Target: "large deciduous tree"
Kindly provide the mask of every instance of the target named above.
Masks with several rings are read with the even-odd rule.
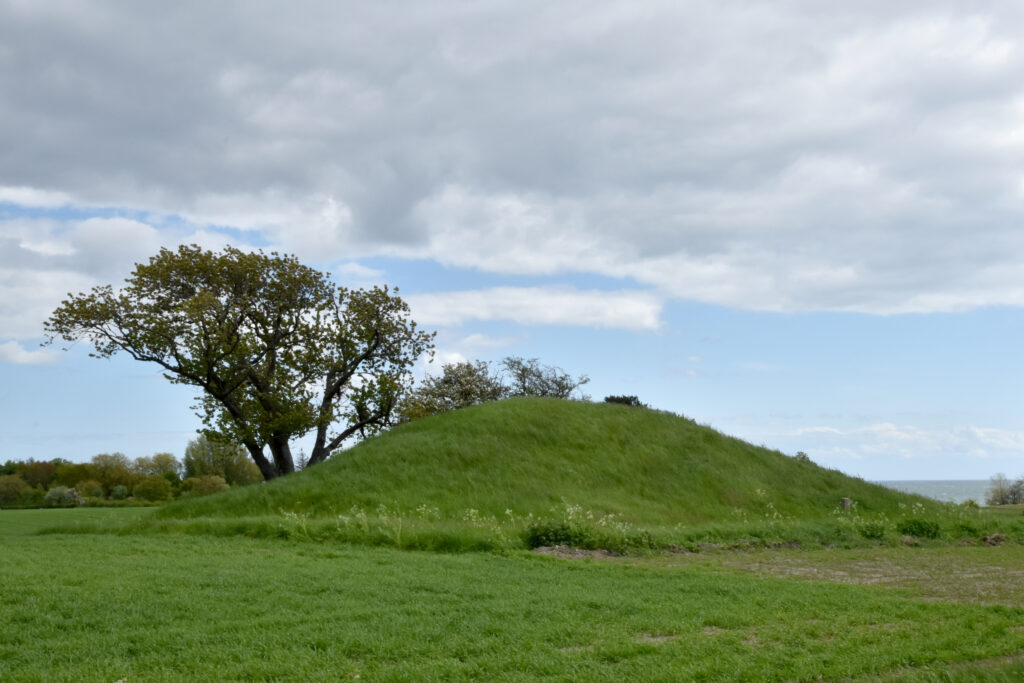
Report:
[[[293,256],[226,248],[214,253],[194,245],[162,250],[146,264],[138,264],[122,289],[104,286],[67,298],[45,323],[48,342],[85,340],[95,346],[94,356],[106,358],[123,351],[135,359],[160,365],[168,380],[202,389],[195,409],[210,432],[244,445],[266,480],[295,471],[290,440],[313,432],[316,438],[309,464],[322,462],[349,437],[369,435],[389,425],[398,401],[411,382],[411,367],[418,357],[433,349],[433,335],[420,330],[410,318],[408,306],[386,287],[352,290],[335,286],[326,274],[303,265]]]

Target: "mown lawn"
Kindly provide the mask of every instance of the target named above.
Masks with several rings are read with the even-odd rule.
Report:
[[[0,681],[333,680],[359,677],[364,680],[800,680],[889,677],[1012,680],[1024,671],[1013,657],[1024,650],[1024,610],[1014,600],[989,605],[924,594],[902,585],[858,585],[735,563],[753,558],[770,563],[801,554],[734,553],[694,562],[659,559],[622,561],[564,560],[522,552],[441,554],[285,540],[165,535],[31,535],[33,512],[0,512]],[[62,525],[77,513],[122,520],[136,511],[63,511]],[[1019,548],[971,549],[1016,554],[1004,563],[1009,569]],[[52,511],[37,511],[36,527],[53,519]],[[898,562],[900,549],[878,549]]]

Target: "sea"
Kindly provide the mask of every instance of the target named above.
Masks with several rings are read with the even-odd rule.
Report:
[[[981,480],[919,480],[881,481],[873,482],[903,492],[918,494],[945,502],[961,503],[969,499],[984,505],[985,494],[990,485],[988,478]]]

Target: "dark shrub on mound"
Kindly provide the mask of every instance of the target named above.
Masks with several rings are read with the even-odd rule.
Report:
[[[919,538],[926,538],[931,539],[938,538],[940,534],[940,525],[934,521],[917,518],[908,518],[897,523],[897,530],[902,534]]]
[[[588,547],[592,539],[585,531],[563,522],[538,522],[530,525],[525,534],[525,539],[529,548],[557,546]]]
[[[621,404],[633,407],[648,407],[641,402],[637,396],[633,395],[623,395],[621,396],[613,395],[604,397],[604,402],[609,403]]]

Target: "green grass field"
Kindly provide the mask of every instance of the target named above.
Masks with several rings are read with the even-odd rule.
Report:
[[[914,680],[1015,680],[1024,670],[1014,657],[1024,650],[1024,603],[1016,568],[1024,557],[1021,547],[878,549],[808,553],[770,551],[569,561],[525,552],[440,554],[290,540],[101,534],[27,534],[53,521],[52,511],[1,511],[0,681],[337,680],[359,677],[364,680],[870,680],[892,676]],[[1016,589],[980,600],[967,579],[931,590],[919,583],[921,568],[950,566],[954,557],[968,577],[970,567],[1002,567]],[[887,583],[871,582],[865,562],[910,568]],[[136,510],[68,510],[62,523],[81,513],[117,521]],[[835,571],[857,564],[865,576],[836,581]]]
[[[485,680],[1011,681],[1024,679],[1024,517],[1019,510],[950,506],[902,494],[720,435],[683,418],[648,410],[552,401],[506,401],[407,424],[293,477],[162,507],[0,511],[0,681],[134,681]],[[836,508],[841,496],[856,501],[850,512]]]

